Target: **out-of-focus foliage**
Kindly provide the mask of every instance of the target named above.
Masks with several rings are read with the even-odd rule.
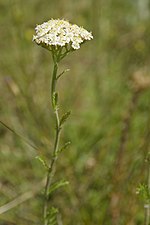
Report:
[[[39,24],[52,18],[63,18],[82,26],[89,30],[93,31],[94,40],[82,46],[80,50],[73,53],[64,60],[61,64],[60,72],[67,68],[72,69],[61,80],[59,84],[61,106],[59,111],[64,112],[71,109],[72,113],[65,127],[61,141],[62,145],[67,141],[71,140],[71,147],[62,152],[58,165],[56,180],[63,179],[69,180],[69,185],[57,192],[51,200],[60,210],[64,225],[104,225],[113,224],[113,212],[111,203],[114,186],[117,186],[121,196],[119,204],[119,225],[143,225],[144,215],[143,203],[136,194],[136,189],[140,182],[145,183],[146,177],[146,168],[144,160],[149,149],[150,135],[150,90],[146,89],[140,95],[129,122],[130,127],[122,160],[123,170],[118,184],[114,183],[115,162],[117,158],[124,118],[128,112],[133,93],[131,78],[134,72],[146,67],[150,77],[149,69],[150,57],[150,6],[147,0],[130,1],[110,0],[75,0],[44,1],[34,0],[0,0],[0,6],[0,106],[0,120],[9,126],[35,146],[34,148],[5,127],[0,123],[0,202],[1,206],[27,191],[38,186],[43,178],[45,172],[42,166],[36,158],[37,154],[45,158],[50,157],[54,134],[54,125],[50,102],[50,76],[52,68],[52,62],[48,52],[31,42],[35,24]],[[0,216],[0,225],[14,224],[18,225],[39,224],[42,214],[42,190],[37,196],[25,202]]]

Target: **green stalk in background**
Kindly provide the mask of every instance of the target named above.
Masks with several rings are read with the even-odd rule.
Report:
[[[55,117],[55,137],[52,156],[48,163],[40,157],[38,157],[45,167],[47,172],[46,179],[45,189],[44,194],[44,204],[43,217],[44,225],[52,225],[57,224],[57,214],[58,210],[53,207],[50,201],[50,197],[51,193],[60,187],[69,183],[66,181],[60,181],[56,183],[53,183],[53,178],[55,174],[56,163],[60,152],[67,148],[70,142],[65,143],[65,144],[61,149],[59,146],[60,136],[62,128],[64,124],[70,115],[70,111],[66,112],[65,114],[60,117],[59,114],[59,95],[56,89],[56,86],[59,79],[67,70],[63,71],[62,73],[58,74],[58,66],[60,61],[69,53],[77,49],[79,49],[81,44],[87,40],[91,40],[93,38],[92,34],[83,28],[76,25],[71,25],[68,21],[60,20],[55,20],[53,19],[40,25],[37,25],[35,29],[36,33],[33,37],[33,41],[50,51],[52,56],[54,66],[53,67],[53,72],[51,82],[51,103],[52,107]]]
[[[144,208],[145,206],[145,223],[143,224],[148,225],[150,224],[150,154],[149,152],[147,159],[148,167],[147,165],[148,169],[148,173],[147,188],[148,197],[147,200],[147,204],[145,204]]]
[[[146,74],[145,68],[134,73],[132,79],[132,88],[131,86],[132,95],[131,99],[129,103],[129,107],[127,109],[126,115],[123,120],[123,125],[122,127],[120,141],[118,150],[114,167],[114,171],[112,177],[113,186],[113,190],[111,196],[110,205],[110,209],[112,221],[112,225],[117,225],[120,223],[122,212],[121,203],[124,196],[123,195],[122,189],[123,185],[124,185],[126,172],[124,170],[124,160],[127,148],[127,143],[129,138],[130,128],[134,112],[135,112],[139,98],[143,92],[145,90],[149,87],[150,83],[150,79],[149,78]],[[147,207],[147,215],[149,211]],[[148,206],[146,203],[146,207]]]
[[[150,223],[150,152],[149,152],[146,159],[147,167],[147,184],[140,184],[138,188],[137,189],[137,194],[139,194],[141,196],[144,201],[145,216],[144,217],[144,225],[149,225]]]

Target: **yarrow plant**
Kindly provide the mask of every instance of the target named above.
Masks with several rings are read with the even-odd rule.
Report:
[[[66,181],[61,181],[57,183],[53,183],[53,178],[55,174],[56,161],[57,161],[59,153],[61,152],[69,146],[70,142],[65,143],[64,147],[59,147],[60,134],[63,126],[70,114],[70,111],[65,113],[60,118],[59,113],[59,97],[58,92],[56,89],[57,82],[62,75],[69,70],[64,71],[58,75],[58,63],[69,53],[74,51],[80,48],[80,47],[85,41],[93,39],[92,33],[87,31],[87,30],[74,24],[72,24],[65,20],[56,19],[52,19],[40,25],[37,25],[35,29],[36,34],[33,36],[33,40],[36,44],[41,46],[45,48],[51,52],[53,63],[53,70],[51,82],[51,102],[52,108],[54,112],[55,118],[55,130],[56,128],[55,134],[55,138],[54,145],[52,151],[52,157],[48,163],[40,157],[38,157],[45,167],[47,172],[46,179],[45,189],[44,194],[44,206],[43,215],[44,225],[51,225],[57,224],[57,217],[56,217],[58,210],[53,207],[50,203],[50,196],[52,192],[62,186],[63,186],[69,183]]]

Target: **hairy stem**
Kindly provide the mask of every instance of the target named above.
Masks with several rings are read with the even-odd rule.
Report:
[[[51,102],[53,109],[55,117],[56,130],[55,133],[55,140],[53,150],[53,154],[52,159],[49,164],[47,175],[46,183],[45,187],[45,191],[44,196],[45,194],[44,212],[44,225],[48,225],[48,217],[49,199],[49,190],[51,186],[53,177],[55,173],[55,169],[57,158],[58,149],[59,145],[60,133],[60,121],[58,111],[58,107],[56,106],[54,106],[53,102],[54,94],[56,93],[56,89],[57,75],[58,65],[56,61],[54,61],[54,65],[52,78],[51,85]]]

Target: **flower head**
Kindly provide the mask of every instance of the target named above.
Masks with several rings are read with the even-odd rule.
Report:
[[[44,24],[38,25],[37,25],[35,29],[36,35],[33,36],[33,41],[34,41],[39,45],[44,45],[48,47],[55,46],[70,46],[70,48],[75,49],[79,49],[81,44],[82,43],[87,40],[89,40],[93,39],[91,32],[89,32],[83,28],[72,24],[67,21],[58,19],[52,19],[47,22],[42,23]]]

